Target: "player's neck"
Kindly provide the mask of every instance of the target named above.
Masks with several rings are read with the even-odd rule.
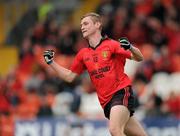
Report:
[[[95,48],[100,42],[102,38],[102,37],[101,33],[96,33],[88,38],[89,44],[91,47]]]

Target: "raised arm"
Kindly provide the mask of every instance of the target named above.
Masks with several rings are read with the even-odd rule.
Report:
[[[57,72],[58,76],[63,80],[67,81],[68,82],[72,82],[77,76],[77,74],[68,69],[65,68],[61,66],[54,61],[53,62],[54,52],[53,50],[47,50],[45,51],[44,52],[44,56],[43,54],[45,62],[53,69]]]
[[[133,46],[128,40],[129,39],[122,37],[124,38],[120,38],[119,41],[120,42],[122,47],[126,50],[130,50],[131,52],[131,59],[137,61],[142,61],[143,60],[143,56],[139,49]]]

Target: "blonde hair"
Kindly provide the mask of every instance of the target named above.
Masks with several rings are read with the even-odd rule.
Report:
[[[91,18],[94,23],[99,22],[100,24],[100,28],[98,29],[102,30],[102,20],[100,15],[96,13],[92,12],[88,12],[90,13],[87,13],[81,17],[81,20],[86,17],[91,17]]]

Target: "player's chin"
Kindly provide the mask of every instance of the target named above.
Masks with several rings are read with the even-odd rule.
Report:
[[[83,38],[87,39],[88,35],[87,34],[83,34]]]

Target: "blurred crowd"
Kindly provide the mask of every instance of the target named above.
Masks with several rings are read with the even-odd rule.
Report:
[[[47,15],[46,18],[36,21],[33,25],[26,29],[22,29],[24,33],[18,42],[17,48],[19,49],[19,62],[17,66],[12,68],[5,77],[0,77],[0,114],[9,118],[3,119],[12,124],[12,119],[30,119],[38,117],[43,117],[76,116],[86,118],[103,118],[103,113],[98,102],[94,87],[93,87],[86,72],[72,83],[67,83],[58,78],[57,74],[43,61],[43,50],[50,49],[56,50],[55,59],[60,65],[70,69],[75,54],[82,48],[87,46],[87,42],[83,39],[79,29],[73,22],[71,17],[59,22],[58,18],[59,14],[55,14],[52,9]],[[104,24],[103,34],[116,40],[121,37],[126,37],[137,47],[141,50],[144,56],[144,61],[133,65],[128,63],[126,68],[129,73],[133,83],[134,92],[137,98],[136,101],[137,113],[141,118],[145,117],[170,116],[180,119],[180,30],[180,0],[101,0],[95,11],[101,15]],[[18,37],[18,31],[14,34]]]

